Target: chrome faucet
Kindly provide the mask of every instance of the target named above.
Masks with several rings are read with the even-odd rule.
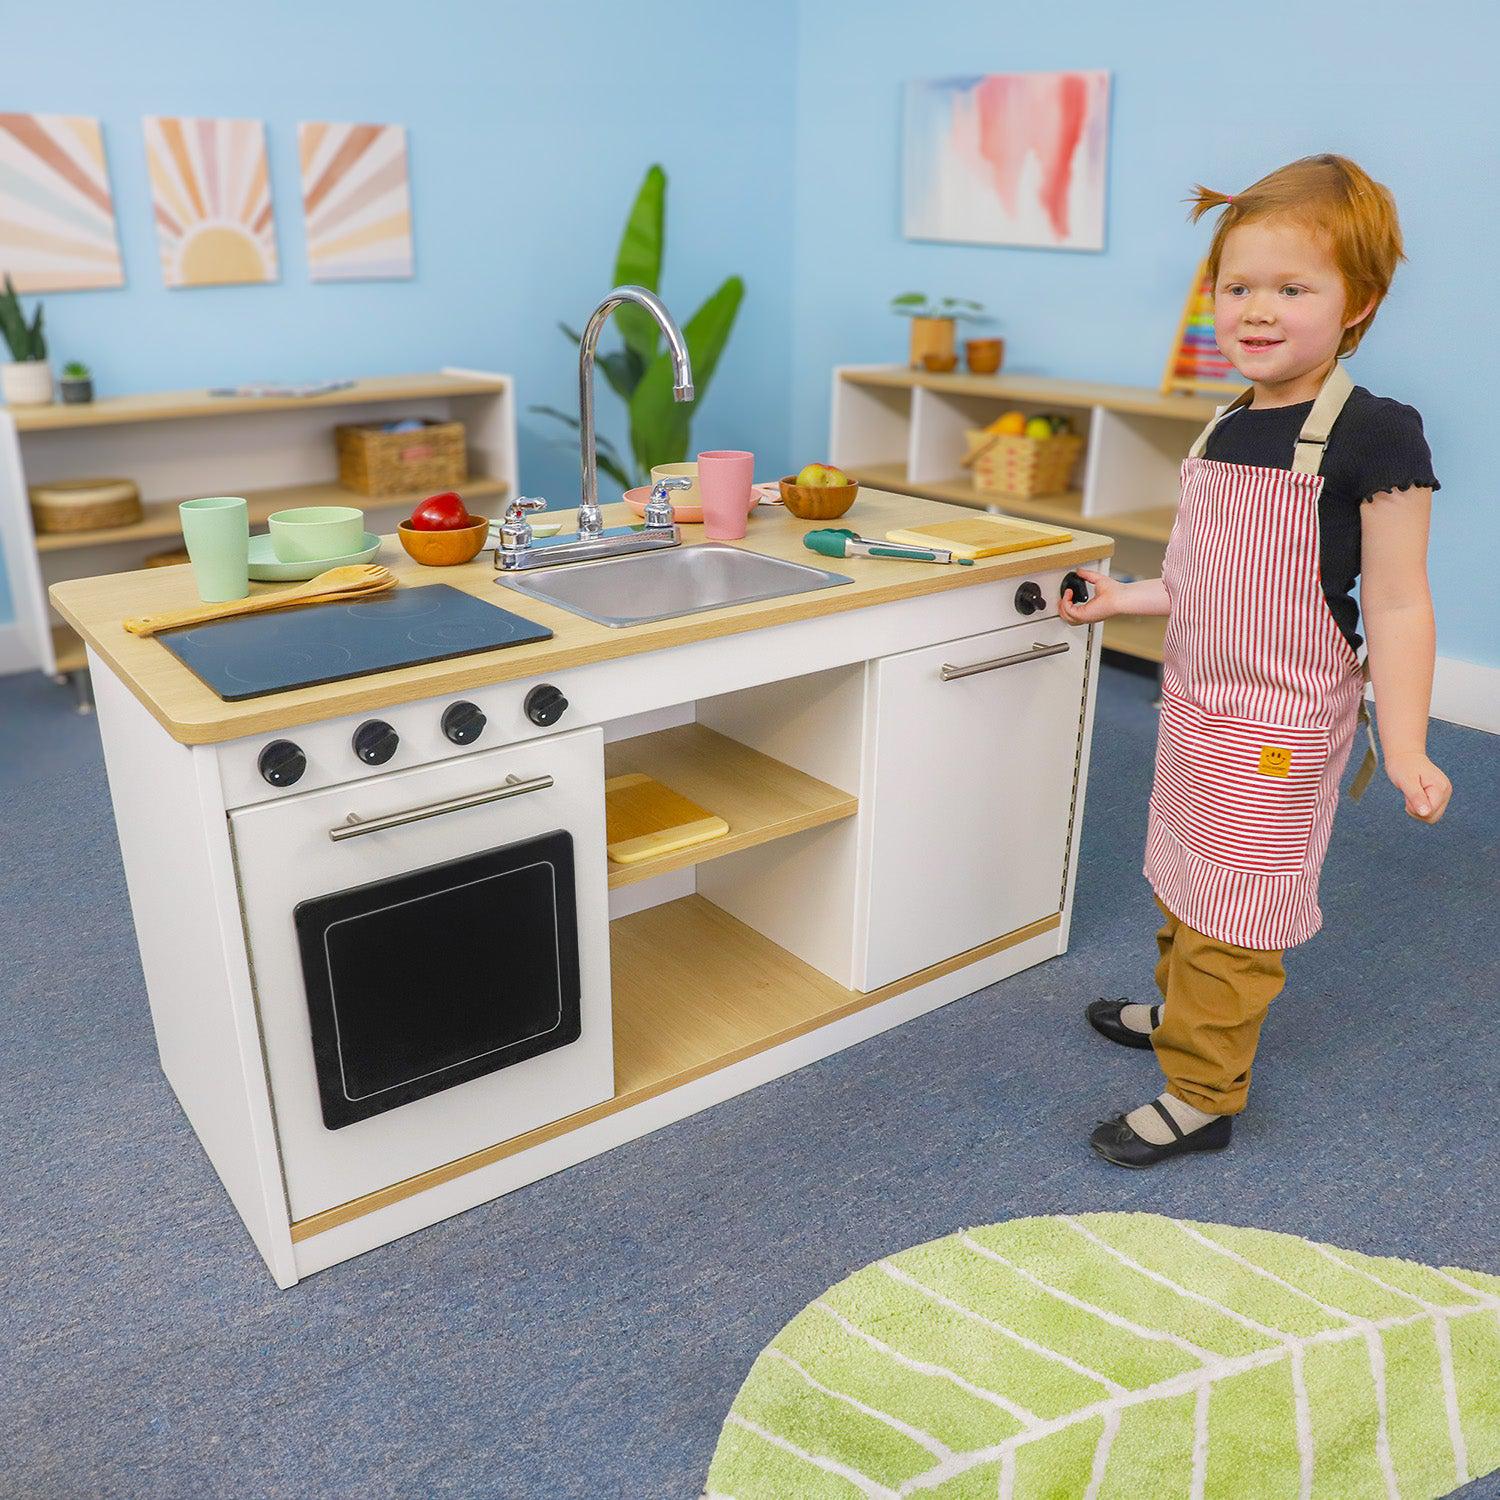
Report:
[[[673,399],[680,402],[694,399],[690,359],[685,339],[664,305],[649,289],[623,285],[612,290],[592,312],[580,341],[579,374],[580,405],[581,499],[577,511],[577,534],[535,539],[525,515],[546,505],[544,500],[518,496],[507,509],[494,554],[495,566],[502,571],[540,567],[678,545],[681,541],[671,505],[670,489],[690,487],[689,479],[664,480],[654,485],[644,524],[604,528],[598,499],[597,460],[594,420],[594,365],[598,341],[609,315],[624,302],[636,303],[650,313],[664,333],[673,367]]]
[[[673,399],[678,402],[691,401],[694,397],[690,360],[684,336],[662,302],[649,289],[630,285],[614,288],[595,308],[580,339],[579,371],[582,490],[578,516],[578,537],[598,535],[603,523],[597,498],[597,460],[594,417],[594,370],[596,349],[602,330],[612,311],[626,302],[633,302],[648,311],[664,333],[673,364]]]

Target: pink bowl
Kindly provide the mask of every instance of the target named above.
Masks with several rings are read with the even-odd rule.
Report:
[[[674,519],[680,524],[701,524],[703,519],[701,504],[688,503],[674,499],[673,503]],[[635,515],[644,517],[646,506],[650,498],[652,486],[646,485],[626,491],[622,498]],[[750,511],[754,510],[758,502],[779,503],[770,501],[770,494],[774,494],[775,486],[757,485],[751,486]]]

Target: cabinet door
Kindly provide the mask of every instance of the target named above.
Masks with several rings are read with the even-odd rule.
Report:
[[[873,664],[873,770],[866,788],[870,810],[866,900],[865,991],[872,990],[1060,910],[1089,645],[1086,631],[1053,618],[881,659]]]

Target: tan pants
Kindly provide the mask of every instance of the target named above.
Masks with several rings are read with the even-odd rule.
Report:
[[[1248,949],[1213,939],[1181,923],[1157,900],[1167,921],[1157,934],[1159,954],[1155,977],[1165,1005],[1161,1023],[1152,1034],[1155,1055],[1167,1079],[1167,1092],[1204,1112],[1225,1115],[1237,1114],[1245,1108],[1252,1064],[1265,1014],[1285,982],[1282,951]]]

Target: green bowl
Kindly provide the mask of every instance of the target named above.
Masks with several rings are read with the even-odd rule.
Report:
[[[267,520],[272,547],[278,560],[287,563],[311,562],[329,558],[344,557],[360,549],[365,532],[365,518],[362,509],[342,506],[306,506],[273,513]]]

